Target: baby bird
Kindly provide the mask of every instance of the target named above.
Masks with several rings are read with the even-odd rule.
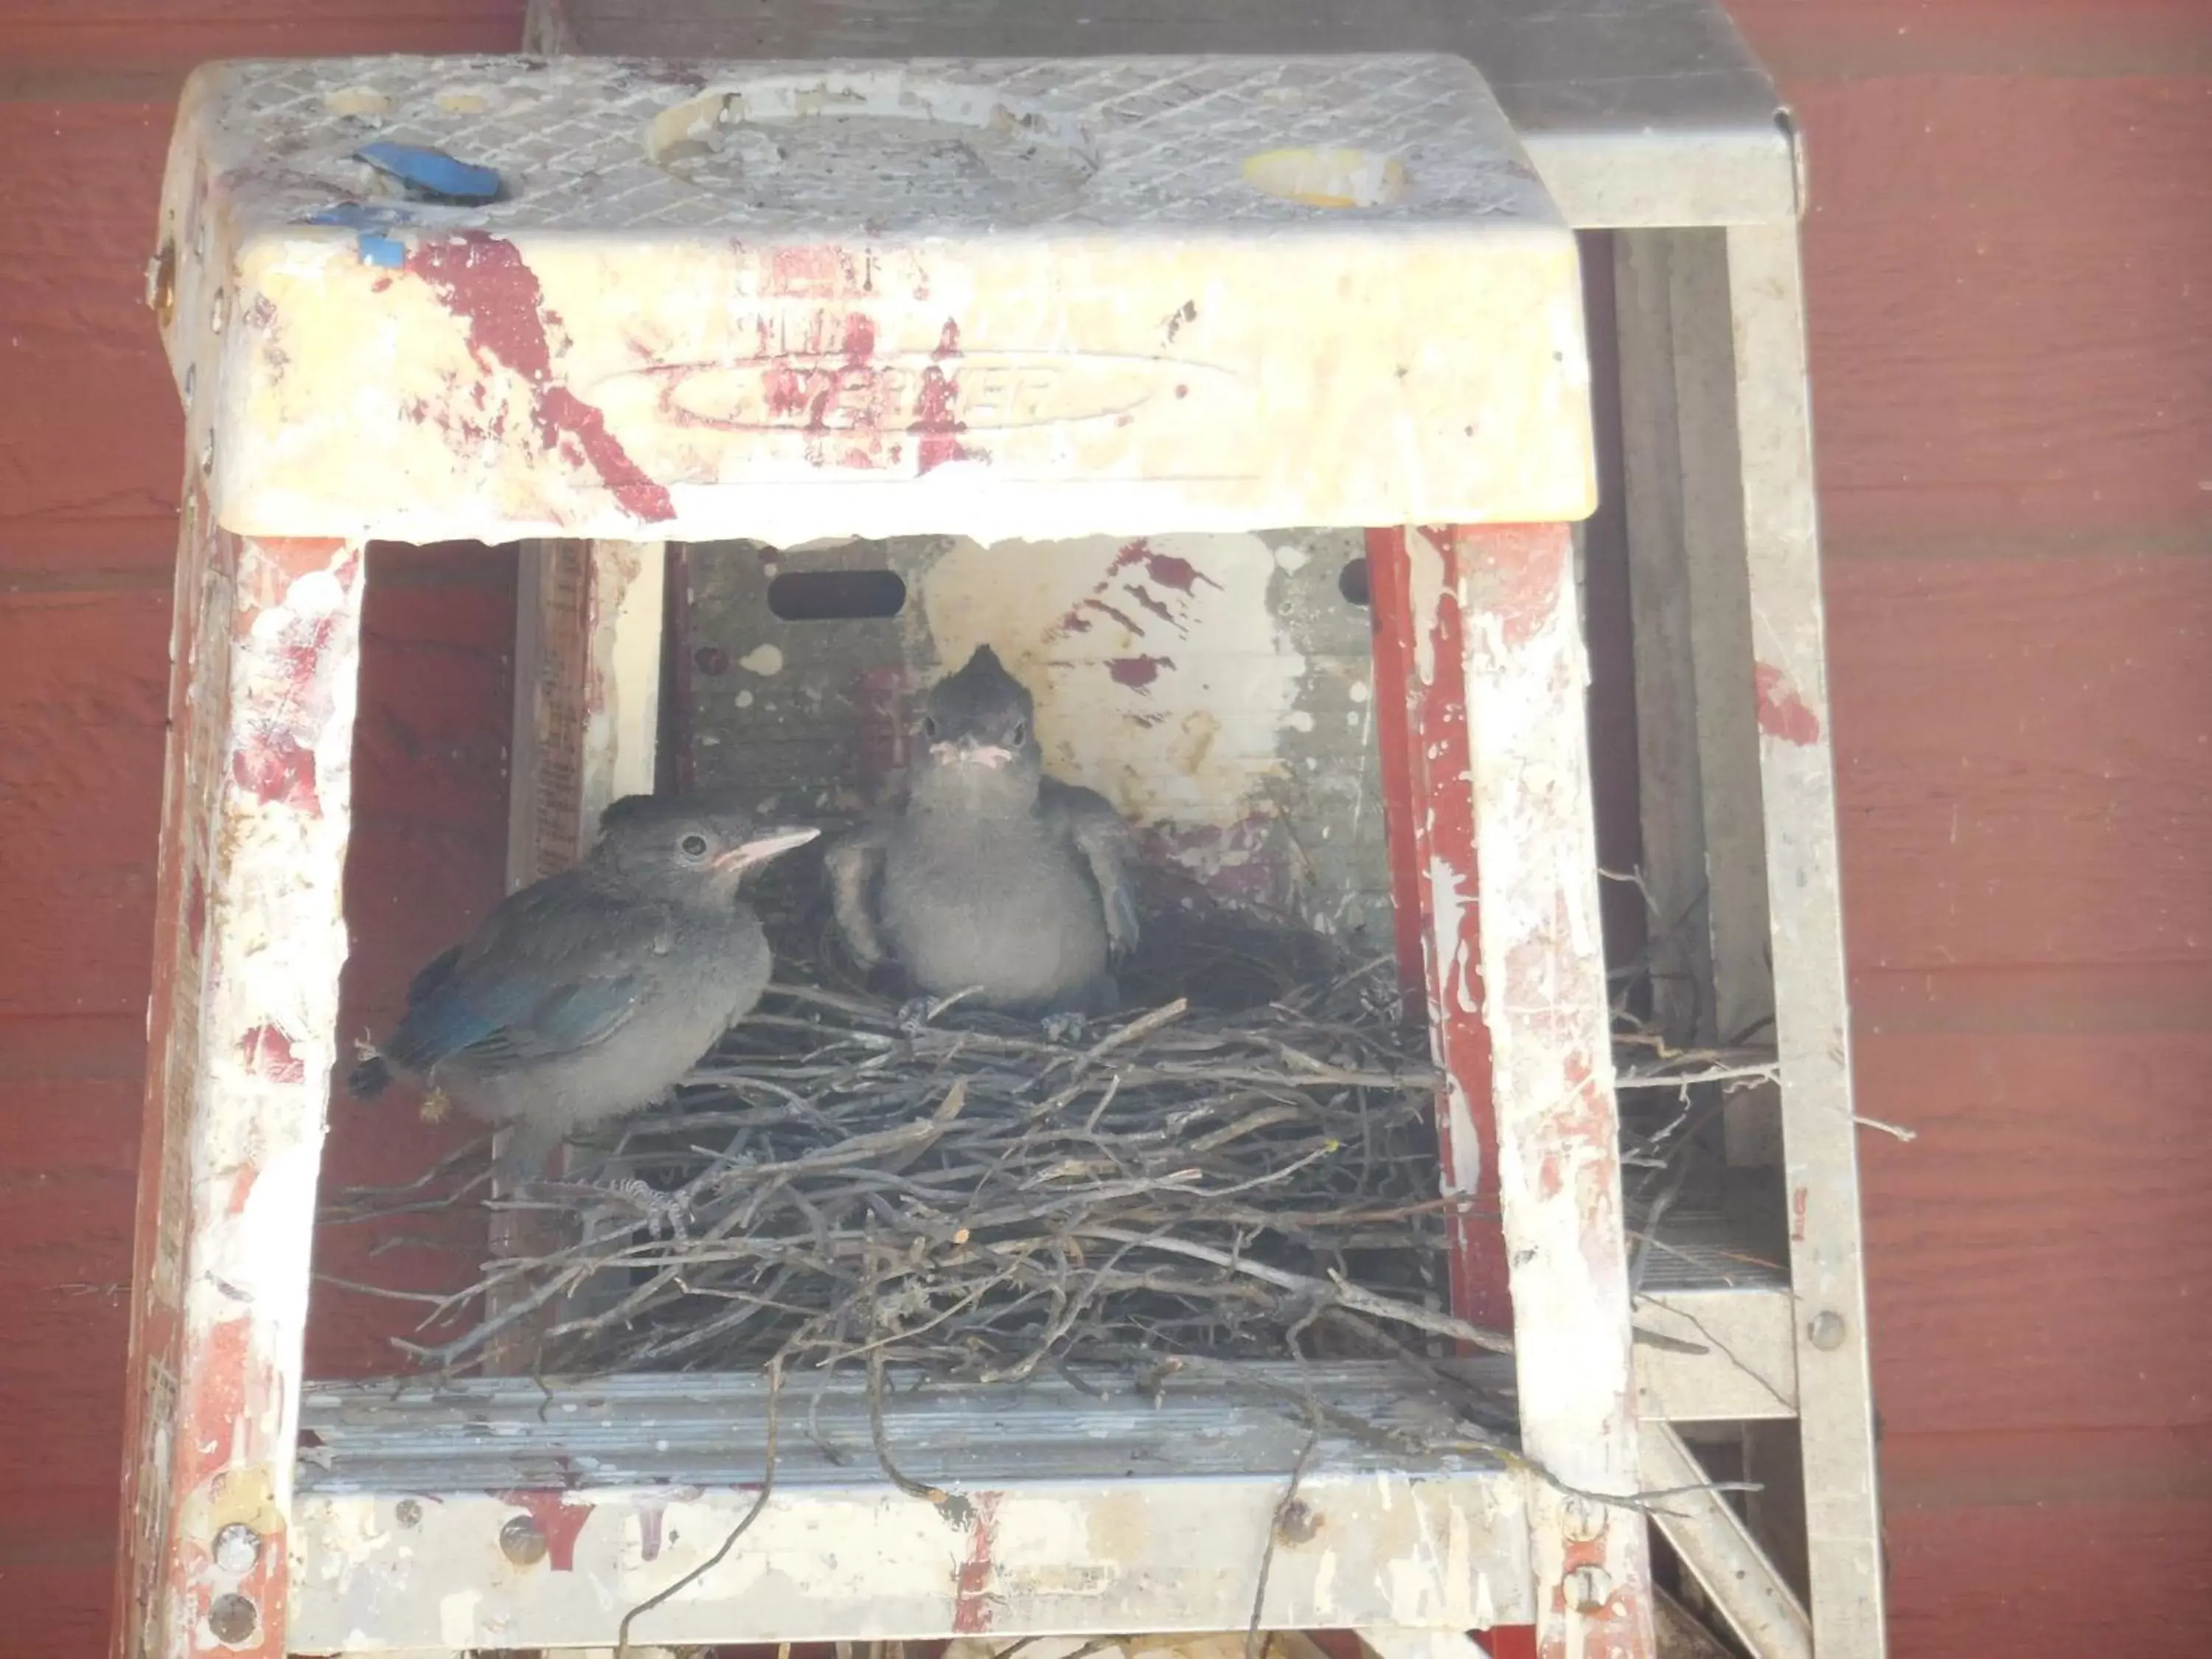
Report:
[[[424,1087],[432,1107],[449,1097],[474,1116],[514,1130],[504,1159],[511,1171],[533,1171],[569,1133],[648,1106],[664,1096],[757,1000],[770,977],[771,953],[757,915],[738,896],[746,874],[820,833],[811,828],[759,826],[734,806],[702,799],[629,796],[602,814],[600,839],[580,865],[532,884],[503,899],[470,939],[438,956],[413,979],[398,1027],[365,1055],[348,1079],[356,1098],[374,1098],[398,1073]]]
[[[930,691],[921,721],[904,810],[858,830],[830,849],[827,860],[838,926],[851,954],[864,968],[895,957],[918,990],[938,996],[970,989],[981,1005],[1032,1017],[1112,1012],[1120,999],[1109,966],[1136,945],[1139,921],[1125,866],[1127,826],[1103,797],[1045,775],[1034,727],[1034,700],[987,645]]]

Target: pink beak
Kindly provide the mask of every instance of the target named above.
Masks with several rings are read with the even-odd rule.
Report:
[[[957,742],[941,742],[932,744],[930,752],[939,762],[981,765],[995,769],[1004,768],[1014,759],[1013,750],[1002,746],[981,744],[963,738]]]
[[[745,870],[767,862],[786,852],[817,839],[821,832],[817,828],[800,826],[782,826],[764,830],[714,860],[716,868]]]

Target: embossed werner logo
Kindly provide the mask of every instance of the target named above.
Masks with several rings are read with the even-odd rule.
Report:
[[[924,352],[879,353],[864,359],[833,352],[787,353],[733,362],[661,365],[638,372],[657,382],[659,411],[672,422],[736,432],[878,433],[914,429],[918,422],[951,422],[963,432],[981,435],[1132,416],[1149,403],[1187,398],[1200,383],[1233,386],[1237,376],[1207,365],[1134,356],[984,351],[945,355]]]

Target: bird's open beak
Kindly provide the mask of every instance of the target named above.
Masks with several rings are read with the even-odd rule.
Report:
[[[720,855],[714,862],[717,868],[743,870],[763,864],[784,853],[817,839],[821,832],[817,827],[781,826],[762,830],[750,839]]]
[[[1003,746],[978,744],[969,738],[952,742],[941,742],[932,745],[931,753],[940,763],[981,765],[994,769],[1001,769],[1011,763],[1014,757],[1012,750]]]

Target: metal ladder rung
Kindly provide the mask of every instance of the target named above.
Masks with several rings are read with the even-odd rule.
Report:
[[[1457,1423],[1443,1392],[1386,1365],[1218,1365],[1153,1397],[1124,1382],[1098,1398],[1063,1379],[890,1391],[884,1402],[884,1443],[906,1476],[947,1492],[936,1503],[890,1486],[876,1455],[866,1383],[858,1376],[786,1384],[775,1490],[739,1549],[638,1625],[636,1639],[662,1644],[1220,1629],[1224,1607],[1250,1606],[1267,1558],[1263,1626],[1288,1629],[1389,1626],[1452,1631],[1533,1620],[1525,1476]],[[287,1644],[295,1652],[392,1653],[417,1649],[611,1644],[623,1614],[707,1560],[755,1503],[763,1474],[767,1383],[758,1375],[674,1375],[544,1386],[514,1378],[453,1385],[367,1383],[315,1388],[305,1400]],[[1300,1401],[1323,1413],[1317,1438]]]

